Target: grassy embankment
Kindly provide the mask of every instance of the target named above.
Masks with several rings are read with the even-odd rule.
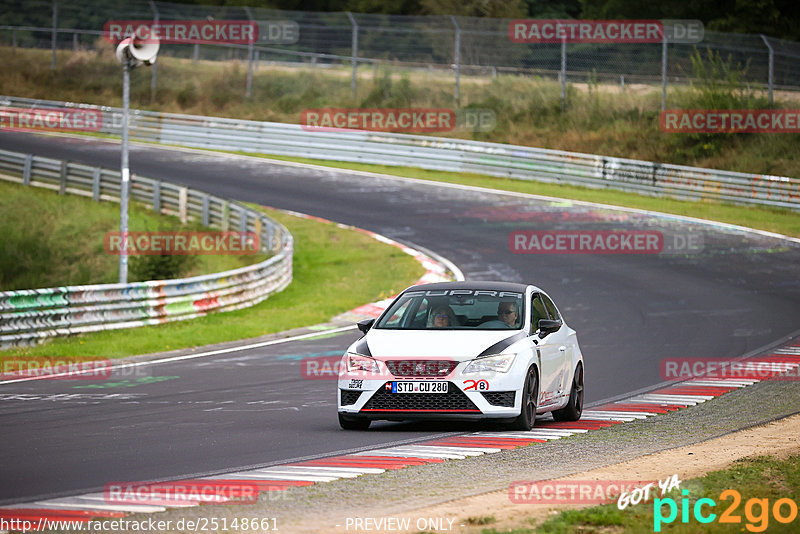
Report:
[[[7,290],[118,282],[119,256],[105,252],[104,237],[108,232],[119,232],[119,205],[107,202],[95,203],[85,198],[69,195],[59,196],[56,192],[0,181],[0,290]],[[133,282],[159,278],[158,273],[186,277],[239,268],[266,259],[265,254],[235,256],[226,255],[170,256],[163,259],[150,256],[131,256],[129,264],[129,281]],[[158,214],[132,203],[129,220],[129,231],[191,231],[204,229],[201,225],[194,223],[181,224],[177,218]]]
[[[323,322],[333,316],[365,303],[389,296],[415,282],[424,271],[417,262],[398,248],[383,244],[362,233],[335,225],[291,216],[276,210],[263,210],[286,226],[295,238],[293,282],[288,288],[251,308],[150,327],[96,333],[57,339],[37,347],[3,352],[3,356],[91,356],[105,358],[162,351],[247,338]],[[0,182],[0,236],[0,254],[3,280],[15,279],[15,284],[40,287],[79,283],[115,282],[117,257],[103,253],[103,234],[117,230],[119,206],[71,196],[60,197],[55,193]],[[133,206],[130,229],[175,229],[180,225],[174,218],[155,215]],[[233,268],[254,260],[247,256],[198,256],[199,266],[212,271]]]

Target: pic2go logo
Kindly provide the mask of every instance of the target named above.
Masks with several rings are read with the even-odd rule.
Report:
[[[480,379],[482,380],[467,380],[463,381],[464,387],[464,391],[470,391],[468,390],[477,391],[485,391],[489,390],[489,384],[487,380]]]
[[[797,503],[788,498],[782,498],[775,501],[771,509],[769,499],[763,498],[751,498],[745,503],[744,514],[747,521],[745,528],[750,532],[764,532],[769,526],[770,512],[779,523],[786,524],[793,522],[798,517],[798,510]],[[689,503],[689,490],[683,489],[680,508],[681,523],[688,524],[690,520],[690,508],[695,520],[702,524],[707,524],[716,520],[718,515],[710,511],[718,504],[711,498],[701,498],[696,501],[693,506]],[[663,524],[671,524],[677,519],[678,511],[678,505],[673,498],[656,498],[653,503],[654,509],[654,516],[653,520],[654,532],[661,532]],[[742,524],[742,517],[736,513],[742,499],[741,494],[736,490],[729,489],[720,493],[719,501],[733,501],[719,517],[719,523],[728,524]],[[665,506],[669,510],[668,515],[664,516]]]

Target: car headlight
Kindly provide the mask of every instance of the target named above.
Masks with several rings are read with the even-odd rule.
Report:
[[[462,373],[463,374],[494,371],[504,373],[509,371],[515,359],[515,354],[498,354],[472,360],[467,366]]]
[[[380,374],[380,366],[377,360],[372,358],[355,353],[347,353],[347,372],[349,373]]]

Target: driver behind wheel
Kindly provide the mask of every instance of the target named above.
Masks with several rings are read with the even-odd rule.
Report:
[[[517,328],[519,317],[517,305],[515,301],[503,301],[498,304],[498,319],[507,325],[512,328]]]

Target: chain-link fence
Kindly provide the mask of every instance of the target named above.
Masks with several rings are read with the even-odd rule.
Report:
[[[110,20],[210,20],[291,21],[298,26],[297,40],[291,44],[277,44],[263,38],[252,45],[218,44],[172,44],[162,47],[161,55],[209,60],[240,60],[248,63],[247,92],[249,97],[253,72],[260,62],[305,66],[347,65],[352,68],[351,84],[354,94],[357,89],[359,68],[381,65],[446,72],[454,76],[453,95],[458,104],[461,75],[494,77],[500,74],[535,76],[560,80],[563,85],[582,82],[624,84],[638,83],[662,86],[662,105],[666,106],[666,87],[670,85],[690,83],[695,77],[691,59],[695,51],[717,53],[743,73],[742,81],[769,91],[771,102],[773,90],[800,90],[800,43],[758,35],[725,33],[705,31],[703,40],[697,44],[673,42],[649,43],[514,43],[509,37],[509,19],[492,19],[471,17],[382,15],[339,12],[332,13],[276,10],[238,6],[203,6],[136,0],[0,0],[0,43],[17,47],[52,48],[52,69],[57,68],[56,49],[91,48],[102,34],[104,24]],[[153,69],[152,91],[157,89],[157,69]]]

